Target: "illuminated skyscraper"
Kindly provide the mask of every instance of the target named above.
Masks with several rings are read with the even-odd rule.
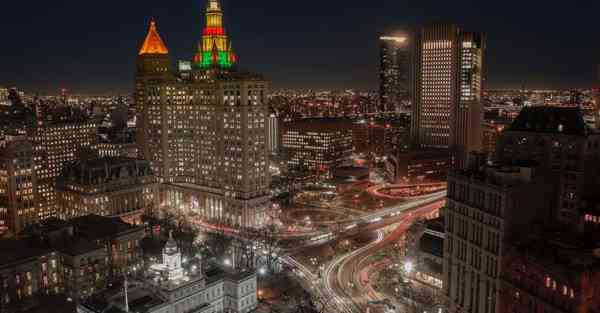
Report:
[[[402,101],[408,100],[409,75],[410,69],[409,65],[410,59],[410,51],[407,37],[393,36],[382,36],[380,39],[380,104],[379,111],[384,112],[393,112]]]
[[[148,70],[138,67],[138,75],[155,74],[158,79],[140,78],[138,97],[141,108],[138,112],[141,157],[150,161],[152,170],[163,185],[163,204],[168,208],[180,209],[185,213],[200,216],[206,221],[242,227],[257,227],[264,223],[269,202],[269,185],[266,120],[267,116],[266,97],[269,83],[259,75],[235,70],[236,58],[223,28],[221,4],[215,0],[209,0],[206,16],[206,27],[191,70],[187,69],[185,74],[173,72],[168,65],[168,51],[152,25],[149,36],[158,46],[154,53],[146,53],[146,43],[140,52],[138,64],[148,65]],[[153,63],[143,63],[145,59],[157,60]]]
[[[27,140],[26,136],[8,136],[0,141],[0,235],[6,231],[8,231],[17,236],[25,227],[39,222],[36,206],[38,200],[37,191],[37,176],[35,170],[35,166],[33,148],[30,141]]]
[[[137,116],[137,139],[140,151],[147,149],[148,145],[146,138],[143,134],[144,129],[146,129],[148,124],[146,108],[144,103],[146,88],[147,84],[154,84],[168,81],[173,78],[171,72],[171,67],[167,48],[159,34],[154,20],[152,20],[149,27],[148,33],[138,54],[137,63],[135,101]]]
[[[206,15],[206,25],[203,31],[202,39],[198,46],[198,51],[194,58],[194,62],[198,68],[207,69],[216,66],[225,69],[230,69],[236,64],[237,58],[232,49],[231,40],[230,42],[223,26],[223,14],[219,0],[209,0]]]
[[[482,123],[483,117],[481,100],[482,94],[484,39],[482,34],[463,32],[457,25],[433,24],[423,28],[419,35],[415,44],[415,58],[413,76],[411,137],[414,145],[426,148],[451,148],[455,154],[455,164],[460,167],[464,165],[468,152],[481,150]]]

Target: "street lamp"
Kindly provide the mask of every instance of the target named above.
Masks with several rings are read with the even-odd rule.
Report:
[[[260,270],[258,271],[260,275],[265,275],[267,272],[266,268],[262,267],[258,269]]]
[[[414,264],[410,261],[406,261],[403,266],[404,271],[408,274],[411,274],[413,272],[414,268]]]

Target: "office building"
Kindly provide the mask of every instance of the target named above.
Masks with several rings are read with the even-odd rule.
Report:
[[[189,312],[202,313],[214,313],[221,312],[244,313],[254,311],[258,303],[257,298],[257,283],[256,272],[245,272],[232,274],[216,269],[205,271],[202,262],[196,259],[184,262],[180,251],[175,241],[171,237],[163,248],[162,263],[152,264],[146,272],[142,274],[142,280],[130,285],[126,280],[123,288],[96,294],[78,305],[77,312],[82,313],[93,313],[112,312],[117,313],[136,312],[159,313],[185,313]]]
[[[423,148],[451,148],[455,154],[455,166],[462,168],[465,164],[468,153],[481,150],[481,127],[483,116],[481,100],[482,96],[483,66],[485,44],[483,34],[464,32],[457,25],[448,24],[433,24],[424,27],[415,39],[412,86],[412,102],[411,141],[415,146]]]
[[[497,151],[497,158],[499,162],[508,164],[526,160],[531,160],[535,161],[548,172],[554,189],[547,195],[552,195],[553,201],[552,215],[557,226],[567,229],[583,230],[583,219],[579,210],[582,206],[584,200],[597,194],[597,186],[600,186],[600,179],[597,174],[600,167],[600,134],[587,126],[583,118],[583,114],[579,108],[539,107],[525,107],[509,128],[505,129],[498,142]]]
[[[343,165],[349,161],[353,151],[353,142],[352,131],[348,128],[346,123],[335,120],[321,119],[307,119],[292,122],[284,123],[282,127],[282,156],[286,163],[289,170],[314,171],[328,172],[331,169]]]
[[[491,313],[500,313],[501,276],[504,243],[512,237],[516,238],[530,230],[535,223],[543,223],[551,204],[548,198],[541,196],[550,191],[550,185],[542,183],[544,172],[535,166],[525,163],[520,165],[510,166],[502,166],[476,167],[471,170],[452,170],[448,178],[448,205],[445,212],[444,273],[444,293],[449,302],[450,312]]]
[[[447,149],[442,149],[402,150],[398,149],[396,153],[389,153],[385,161],[385,166],[387,177],[393,184],[409,184],[433,182],[441,182],[445,181],[448,172],[452,165],[453,160],[451,152]]]
[[[125,158],[110,158],[105,158],[76,161],[67,165],[57,180],[58,216],[62,219],[70,219],[76,217],[93,214],[102,216],[117,217],[128,223],[137,225],[141,224],[143,215],[152,213],[157,209],[158,195],[159,188],[148,161]]]
[[[40,221],[57,215],[56,179],[61,173],[65,165],[81,158],[95,157],[95,152],[91,149],[97,143],[97,121],[81,118],[72,119],[69,115],[65,120],[57,114],[56,121],[41,121],[34,127],[28,129],[28,136],[32,142],[34,149],[38,190],[38,217]]]
[[[379,38],[380,44],[380,66],[379,73],[380,93],[379,106],[378,110],[370,113],[378,112],[396,112],[400,105],[409,100],[408,93],[409,95],[410,57],[409,38],[406,36],[382,36]]]
[[[152,21],[147,38],[139,53],[138,68],[139,84],[138,97],[139,144],[141,157],[150,161],[151,169],[163,185],[165,208],[179,209],[186,213],[197,214],[206,220],[239,227],[258,227],[265,222],[267,210],[270,206],[267,136],[267,97],[269,83],[260,75],[237,70],[237,60],[223,27],[223,12],[219,1],[208,1],[205,28],[190,70],[183,76],[167,67],[168,52],[156,29],[156,24]]]
[[[149,112],[145,106],[146,100],[146,86],[150,84],[156,84],[170,81],[174,79],[172,75],[168,49],[159,34],[157,28],[156,22],[152,20],[146,37],[137,57],[137,66],[135,78],[135,85],[136,87],[134,99],[135,109],[137,113],[137,131],[136,140],[139,147],[139,151],[141,155],[148,155],[149,142],[144,134],[144,130],[150,127],[148,123]]]
[[[21,135],[14,136],[10,135],[0,139],[0,236],[7,233],[17,236],[23,229],[30,225],[37,223],[39,219],[37,203],[38,199],[36,164],[34,160],[34,149],[26,137]]]

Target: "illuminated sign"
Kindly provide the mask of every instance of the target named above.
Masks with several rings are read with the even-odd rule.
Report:
[[[178,68],[180,72],[191,71],[192,69],[192,65],[191,61],[179,61],[178,64]]]

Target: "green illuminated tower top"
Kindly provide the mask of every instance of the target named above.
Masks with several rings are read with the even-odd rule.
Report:
[[[202,40],[198,46],[198,51],[194,57],[194,63],[197,68],[206,69],[212,68],[229,69],[233,67],[237,62],[237,58],[232,49],[231,44],[225,32],[223,25],[223,14],[219,0],[208,0],[206,16],[206,25],[203,31]]]

